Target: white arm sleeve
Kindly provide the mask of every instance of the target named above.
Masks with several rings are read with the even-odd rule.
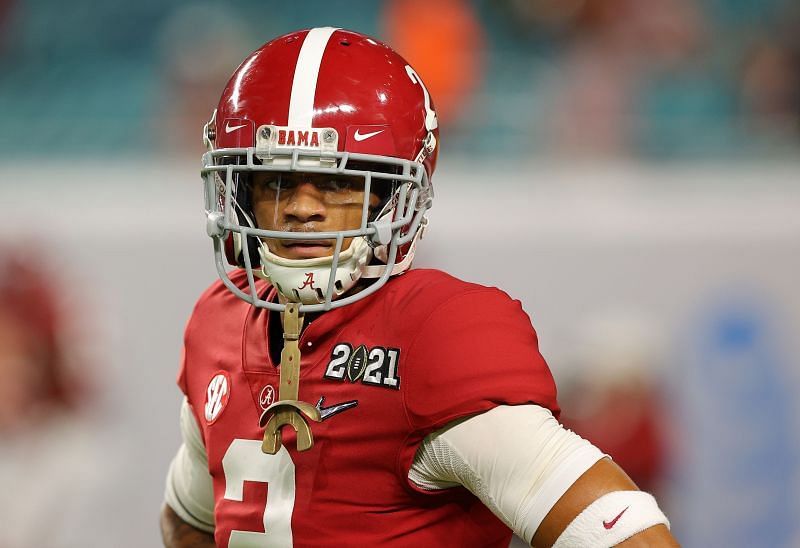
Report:
[[[427,437],[418,450],[408,476],[411,481],[422,489],[435,490],[462,485],[476,496],[519,536],[529,543],[544,518],[557,501],[580,476],[605,455],[593,445],[562,426],[547,409],[536,405],[500,406],[452,425]]]
[[[185,398],[181,408],[181,416],[180,420],[183,442],[170,465],[165,490],[165,501],[182,520],[196,528],[212,534],[215,528],[214,519],[214,500],[212,479],[208,471],[207,456],[196,420]]]

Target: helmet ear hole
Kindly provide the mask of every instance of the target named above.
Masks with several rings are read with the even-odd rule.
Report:
[[[315,288],[316,293],[320,302],[324,301],[325,297],[325,296],[321,288]]]
[[[342,291],[343,289],[343,285],[341,281],[339,280],[335,280],[334,284],[335,288],[339,291]]]

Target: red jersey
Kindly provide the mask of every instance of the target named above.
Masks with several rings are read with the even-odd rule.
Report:
[[[214,487],[216,544],[221,547],[356,546],[406,547],[411,546],[507,547],[512,532],[465,488],[423,491],[407,479],[416,450],[426,435],[457,419],[488,410],[498,405],[535,403],[558,413],[554,380],[538,350],[537,337],[522,306],[498,289],[467,283],[436,270],[413,270],[392,279],[376,293],[350,305],[326,312],[307,324],[300,339],[301,359],[299,398],[321,408],[322,422],[309,421],[315,442],[309,451],[297,452],[292,428],[283,427],[283,446],[275,456],[261,452],[263,430],[258,423],[263,410],[277,398],[280,370],[270,358],[267,328],[273,314],[243,302],[217,281],[199,300],[186,330],[184,359],[178,381],[200,426]],[[231,278],[244,289],[247,282],[243,271]],[[266,282],[256,282],[264,295],[273,291]]]

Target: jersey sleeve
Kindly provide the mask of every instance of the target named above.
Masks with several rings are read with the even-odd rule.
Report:
[[[184,345],[181,351],[180,363],[179,368],[178,374],[176,380],[177,384],[184,395],[188,396],[188,384],[186,376],[186,350]]]
[[[557,418],[559,413],[553,376],[539,351],[537,337],[529,318],[518,302],[496,288],[480,288],[467,291],[450,298],[435,308],[422,323],[408,351],[404,389],[406,412],[415,435],[410,436],[401,458],[401,473],[407,473],[417,447],[425,435],[443,427],[454,420],[486,411],[500,405],[535,404],[550,410]]]
[[[196,528],[209,533],[214,533],[214,500],[212,479],[208,471],[207,457],[196,420],[187,401],[184,399],[181,410],[181,428],[183,442],[171,464],[168,473],[165,492],[165,501],[182,520]]]

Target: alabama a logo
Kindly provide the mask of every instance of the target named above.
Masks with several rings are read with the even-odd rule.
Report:
[[[378,346],[368,348],[364,343],[354,348],[350,343],[343,342],[335,345],[331,353],[324,377],[330,379],[354,383],[358,382],[368,385],[399,389],[400,381],[398,369],[400,350],[396,348],[389,348]]]
[[[277,393],[275,389],[271,384],[267,384],[261,389],[259,396],[259,403],[262,409],[266,410],[270,405],[275,402]]]
[[[299,288],[299,289],[303,289],[307,287],[309,287],[312,289],[316,289],[314,283],[314,273],[312,272],[309,272],[305,273],[305,279],[303,283]]]
[[[209,425],[214,423],[220,416],[227,404],[230,396],[230,378],[227,372],[220,371],[211,379],[207,387],[206,400],[204,412],[205,418]]]

